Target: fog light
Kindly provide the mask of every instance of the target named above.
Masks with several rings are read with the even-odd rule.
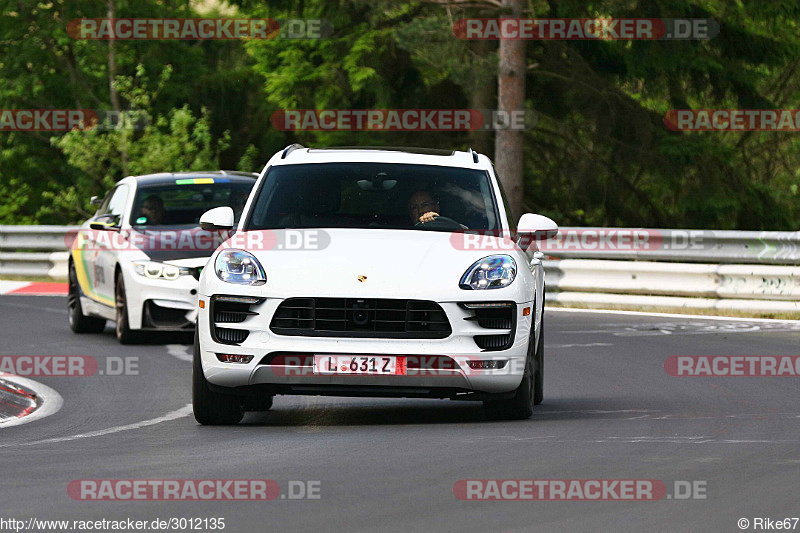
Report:
[[[231,354],[224,354],[216,353],[217,357],[220,362],[227,363],[236,363],[247,364],[253,359],[253,355]]]
[[[471,369],[476,370],[488,370],[501,369],[505,367],[507,360],[487,360],[485,361],[469,361],[468,364]]]

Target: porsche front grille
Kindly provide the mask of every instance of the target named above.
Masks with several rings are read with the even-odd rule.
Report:
[[[270,327],[271,331],[277,334],[299,336],[361,337],[371,338],[445,338],[452,333],[451,327],[445,312],[437,303],[429,301],[401,299],[321,298],[290,298],[281,303],[274,314]]]

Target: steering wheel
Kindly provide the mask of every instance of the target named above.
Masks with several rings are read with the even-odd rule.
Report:
[[[444,230],[462,230],[463,226],[454,220],[450,218],[442,216],[435,216],[433,221],[427,222],[420,221],[415,224],[414,228],[428,229],[435,230],[439,229]]]

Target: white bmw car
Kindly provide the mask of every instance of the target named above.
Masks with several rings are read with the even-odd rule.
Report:
[[[194,328],[197,314],[197,287],[200,270],[219,244],[210,233],[200,230],[199,217],[212,206],[228,205],[233,212],[241,213],[255,182],[256,174],[219,171],[206,172],[167,173],[127,177],[119,181],[102,200],[93,198],[93,203],[98,205],[97,214],[83,224],[73,239],[69,261],[68,319],[71,329],[77,333],[102,332],[108,319],[115,322],[117,339],[122,343],[133,343],[148,331],[180,331]]]
[[[491,418],[526,419],[543,397],[544,363],[543,341],[544,271],[533,238],[555,235],[558,226],[549,218],[529,213],[514,221],[490,159],[477,153],[414,149],[331,148],[315,149],[293,145],[272,157],[262,172],[234,236],[214,253],[200,277],[193,375],[193,407],[196,420],[202,424],[236,424],[245,412],[270,409],[274,395],[323,395],[440,398],[482,401]],[[200,220],[204,228],[229,229],[234,225],[234,212],[224,206],[206,212]]]

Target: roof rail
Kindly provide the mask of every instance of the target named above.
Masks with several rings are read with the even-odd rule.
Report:
[[[304,146],[298,143],[295,143],[290,145],[285,148],[282,154],[281,159],[285,159],[291,152],[297,149],[301,149],[305,148]]]
[[[477,163],[479,162],[478,155],[475,151],[473,151],[471,147],[468,150],[471,155],[474,162]]]

